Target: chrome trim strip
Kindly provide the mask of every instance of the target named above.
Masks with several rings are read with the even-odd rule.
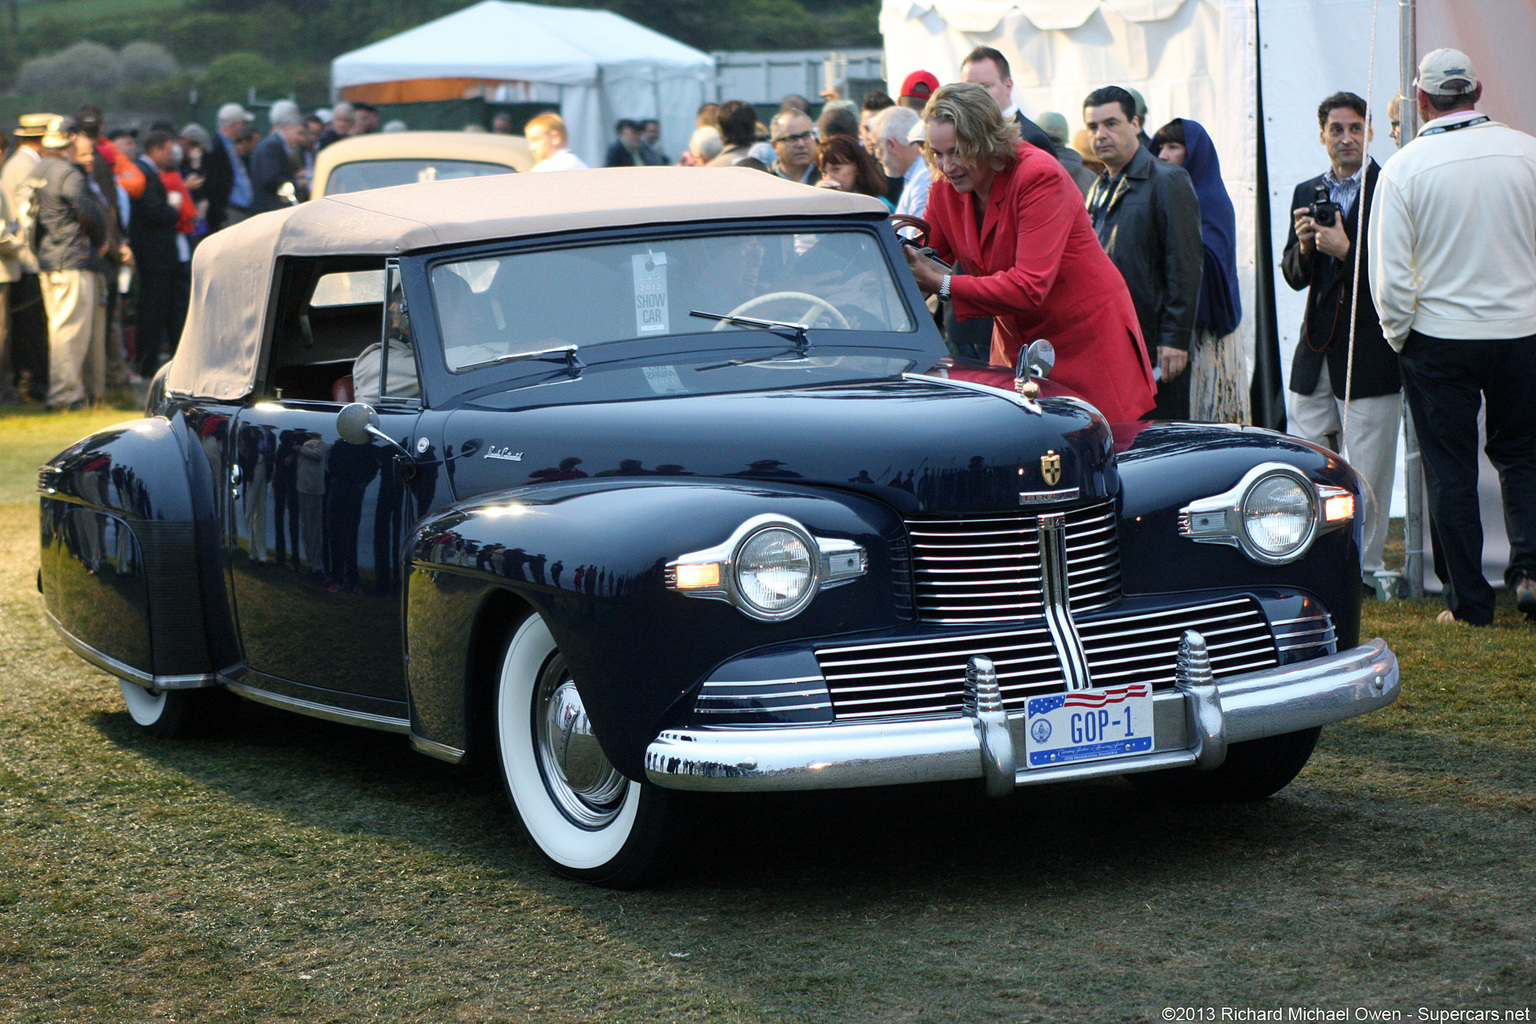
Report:
[[[923,373],[904,372],[903,379],[949,386],[999,398],[1010,402],[1037,416],[1043,415],[1043,408],[1034,400],[984,384],[952,378],[931,376]]]
[[[1092,687],[1088,659],[1071,613],[1068,574],[1066,559],[1065,517],[1059,514],[1043,514],[1037,517],[1040,554],[1040,573],[1044,619],[1060,661],[1067,690],[1080,690]]]
[[[466,754],[465,750],[424,738],[412,732],[409,738],[412,747],[423,754],[454,764],[461,763]]]
[[[220,680],[212,673],[198,674],[154,675],[128,665],[97,650],[69,632],[49,610],[44,608],[45,617],[73,653],[100,670],[119,679],[134,683],[147,689],[170,690],[205,688],[221,685]]]
[[[664,788],[723,791],[779,791],[841,788],[983,778],[982,751],[973,718],[954,714],[928,719],[747,728],[694,728],[663,731],[648,747],[644,761],[648,780]],[[1229,744],[1325,725],[1386,707],[1400,695],[1399,667],[1394,652],[1379,638],[1337,655],[1215,680],[1211,686],[1219,702],[1220,726]],[[1195,764],[1195,740],[1180,726],[1175,749],[1165,747],[1139,757],[1018,771],[1015,786],[1119,774]],[[1217,727],[1210,717],[1217,707],[1214,700],[1202,703],[1197,718],[1208,736]],[[1158,703],[1182,702],[1187,718],[1190,695],[1179,691],[1157,694]]]
[[[245,684],[225,679],[222,683],[235,693],[259,703],[325,720],[395,733],[406,734],[410,732],[410,723],[408,719],[347,710],[274,693]]]

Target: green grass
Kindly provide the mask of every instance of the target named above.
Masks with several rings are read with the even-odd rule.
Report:
[[[403,739],[246,706],[229,736],[193,742],[152,741],[131,725],[114,682],[63,650],[42,620],[35,588],[36,509],[28,492],[41,458],[122,413],[0,417],[0,1022],[242,1021],[577,1022],[1121,1022],[1162,1020],[1161,1008],[1369,1007],[1417,1019],[1418,1007],[1523,1009],[1536,1001],[1536,631],[1504,606],[1494,630],[1434,626],[1435,602],[1370,604],[1365,629],[1391,641],[1404,665],[1404,696],[1389,710],[1328,729],[1308,770],[1275,799],[1245,807],[1189,807],[1151,802],[1117,781],[1029,790],[992,804],[969,785],[718,801],[701,808],[688,871],[654,891],[614,894],[552,879],[519,835],[497,784],[409,752]]]

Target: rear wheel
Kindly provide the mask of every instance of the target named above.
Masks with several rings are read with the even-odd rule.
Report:
[[[544,620],[534,613],[517,626],[503,655],[495,700],[495,732],[504,782],[522,825],[537,851],[556,873],[569,878],[617,888],[631,888],[644,884],[660,870],[669,838],[668,815],[671,794],[627,779],[612,766],[591,732],[581,696]]]
[[[222,688],[204,688],[181,690],[151,690],[126,680],[120,680],[120,686],[127,709],[134,722],[150,734],[160,738],[174,739],[211,734],[227,724],[232,714],[236,697]]]
[[[1287,786],[1306,765],[1320,736],[1320,727],[1234,744],[1228,748],[1226,759],[1220,767],[1209,771],[1187,769],[1126,775],[1126,780],[1140,790],[1173,798],[1217,802],[1248,802],[1266,798]]]

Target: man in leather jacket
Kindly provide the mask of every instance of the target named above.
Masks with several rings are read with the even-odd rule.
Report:
[[[1134,113],[1135,101],[1125,89],[1111,85],[1094,91],[1084,101],[1085,122],[1092,135],[1095,152],[1106,168],[1086,200],[1100,243],[1126,280],[1158,383],[1157,404],[1150,419],[1187,419],[1190,411],[1186,366],[1197,310],[1204,252],[1198,201],[1188,174],[1182,168],[1155,159],[1139,142],[1140,120]]]

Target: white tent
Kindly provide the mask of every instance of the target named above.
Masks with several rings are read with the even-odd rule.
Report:
[[[391,85],[391,100],[479,97],[502,102],[545,102],[558,107],[567,124],[572,150],[589,163],[600,165],[618,118],[659,119],[664,142],[675,151],[686,144],[713,73],[712,57],[611,12],[542,6],[504,0],[487,0],[337,58],[332,62],[332,89],[340,97],[356,87]]]

